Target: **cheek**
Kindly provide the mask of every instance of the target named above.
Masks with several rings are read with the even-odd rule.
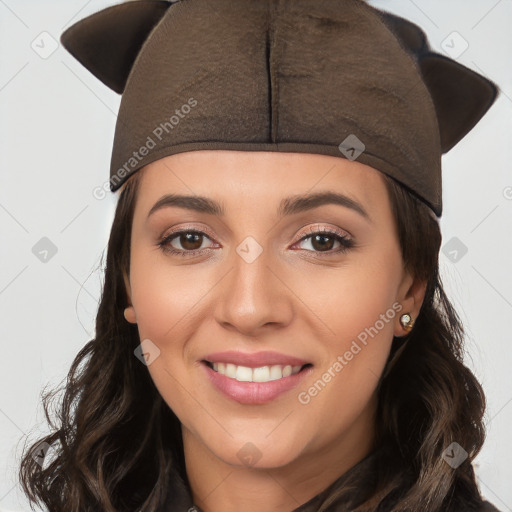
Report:
[[[188,378],[186,365],[182,364],[188,338],[192,337],[198,323],[194,315],[197,309],[201,307],[201,298],[205,296],[209,288],[207,283],[203,283],[193,265],[173,267],[153,250],[145,250],[141,248],[132,252],[130,274],[130,280],[132,295],[132,302],[135,309],[140,340],[150,339],[160,350],[159,356],[147,367],[154,383],[162,397],[169,406],[181,418],[189,417],[184,413],[190,406],[190,398],[188,393],[182,391],[187,389]]]
[[[322,344],[324,351],[317,373],[301,387],[299,401],[310,409],[312,415],[320,418],[337,410],[337,421],[333,421],[327,429],[334,436],[342,423],[346,428],[364,409],[373,395],[386,362],[392,342],[394,326],[403,306],[396,300],[401,271],[401,261],[395,247],[388,247],[387,252],[382,250],[368,258],[363,256],[355,263],[343,269],[336,269],[326,278],[318,283],[323,291],[317,294],[310,293],[309,297],[316,297],[316,303],[311,307],[315,311],[319,311],[322,322],[328,329],[327,334],[318,341]]]
[[[309,272],[309,277],[300,281],[300,287],[294,289],[300,297],[304,297],[311,311],[315,312],[325,328],[321,331],[327,333],[325,340],[329,340],[330,350],[343,350],[345,346],[358,337],[364,338],[366,332],[376,324],[380,337],[391,338],[397,310],[401,307],[396,301],[402,272],[400,254],[394,246],[390,245],[377,251],[362,252],[358,255],[354,255],[346,265],[328,269],[322,268]]]
[[[136,313],[139,331],[141,338],[153,339],[159,344],[165,344],[167,340],[172,340],[178,333],[182,334],[192,321],[195,306],[200,307],[201,299],[211,287],[205,279],[201,278],[197,269],[194,265],[172,266],[153,249],[149,251],[140,249],[133,252],[130,273],[130,277],[132,292],[132,300]]]

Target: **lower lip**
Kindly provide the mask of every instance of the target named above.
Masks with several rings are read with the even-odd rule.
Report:
[[[275,380],[261,383],[259,382],[249,382],[239,381],[221,374],[211,368],[205,363],[200,364],[205,370],[208,377],[215,387],[225,395],[230,398],[242,404],[260,405],[270,402],[282,394],[296,387],[299,383],[312,369],[312,367],[307,367],[295,374]]]

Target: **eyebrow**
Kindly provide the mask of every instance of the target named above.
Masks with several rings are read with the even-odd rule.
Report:
[[[278,214],[280,217],[292,215],[311,210],[324,205],[333,204],[342,206],[351,209],[359,214],[367,220],[371,222],[371,218],[365,209],[358,201],[343,194],[332,192],[320,192],[312,194],[291,196],[282,200],[278,208]],[[148,218],[154,213],[159,210],[168,207],[176,207],[217,216],[225,216],[225,210],[221,204],[209,198],[202,196],[195,196],[184,195],[168,194],[161,197],[153,206],[148,214]]]

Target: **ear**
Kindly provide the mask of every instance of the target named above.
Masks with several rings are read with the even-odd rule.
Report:
[[[404,48],[413,54],[418,63],[424,80],[433,100],[438,120],[441,139],[442,152],[446,153],[460,141],[479,121],[485,114],[494,102],[498,94],[498,88],[492,81],[446,56],[430,51],[426,37],[420,27],[405,19],[387,12],[381,11],[382,18],[388,26],[396,35]]]
[[[413,320],[416,320],[418,316],[425,297],[427,282],[411,275],[409,272],[405,271],[404,276],[398,290],[397,301],[401,304],[402,308],[396,318],[394,329],[394,336],[400,337],[408,334],[408,331],[404,329],[399,320],[401,315],[405,313],[410,314]]]
[[[172,4],[168,1],[152,0],[138,0],[123,3],[107,8],[81,20],[70,27],[62,34],[60,40],[63,46],[83,65],[94,75],[110,88],[121,95],[124,90],[126,82],[135,60],[149,34],[162,18]]]

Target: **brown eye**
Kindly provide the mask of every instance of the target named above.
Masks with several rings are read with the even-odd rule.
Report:
[[[203,244],[204,240],[209,238],[206,234],[200,231],[190,230],[183,230],[172,233],[161,240],[158,244],[163,251],[173,254],[183,256],[192,256],[196,253],[204,249]]]
[[[311,244],[314,249],[320,251],[327,251],[332,249],[335,243],[335,237],[323,234],[318,234],[311,237]]]
[[[309,235],[302,238],[299,243],[304,245],[307,240],[311,248],[302,247],[310,252],[317,253],[326,253],[325,256],[338,254],[346,251],[355,245],[353,239],[349,237],[346,233],[328,230],[324,228],[319,229],[317,228],[311,230]],[[335,244],[339,244],[337,248],[335,248]]]
[[[185,250],[196,250],[201,248],[202,243],[203,239],[203,235],[195,232],[188,232],[180,234],[177,238],[182,246]]]

